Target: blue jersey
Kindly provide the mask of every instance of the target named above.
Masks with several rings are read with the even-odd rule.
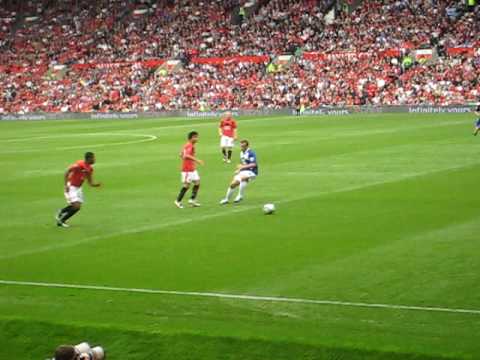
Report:
[[[256,164],[256,166],[248,169],[248,171],[251,171],[257,175],[258,175],[258,166],[256,154],[253,150],[249,149],[246,150],[241,152],[240,155],[241,163],[244,165],[252,164]]]
[[[480,119],[479,117],[476,121],[475,125],[476,127],[480,127]]]

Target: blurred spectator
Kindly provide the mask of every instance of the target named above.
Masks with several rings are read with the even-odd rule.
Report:
[[[451,0],[431,2],[420,0],[364,0],[351,14],[339,11],[333,19],[326,21],[325,16],[335,3],[330,0],[258,0],[254,13],[243,12],[243,22],[236,24],[232,19],[236,9],[245,5],[245,0],[158,0],[139,3],[127,0],[44,0],[22,2],[21,9],[0,9],[0,112],[24,113],[29,112],[149,111],[183,109],[277,108],[295,106],[295,101],[313,107],[322,105],[403,104],[459,104],[479,98],[480,57],[448,58],[445,50],[452,47],[480,47],[480,6],[465,11],[463,4]],[[279,72],[266,71],[267,64],[229,63],[221,65],[202,65],[194,63],[196,57],[220,57],[244,55],[275,55],[293,53],[298,60],[287,70]],[[155,74],[154,69],[142,65],[142,60],[159,59],[180,59],[185,69],[178,72]],[[414,64],[408,52],[425,46],[437,47],[440,58],[431,65]],[[382,58],[382,50],[403,49],[403,60]],[[303,59],[303,53],[312,51],[323,53],[323,58],[309,61]]]

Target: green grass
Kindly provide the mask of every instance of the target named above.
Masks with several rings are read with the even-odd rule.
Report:
[[[0,280],[7,280],[165,290],[225,293],[412,306],[480,310],[479,212],[480,140],[471,136],[472,116],[467,114],[361,114],[342,117],[312,117],[240,118],[239,136],[249,139],[259,158],[260,176],[247,189],[245,203],[223,207],[218,205],[235,168],[220,161],[216,120],[163,119],[159,120],[0,122],[0,161],[3,172],[0,183]],[[106,347],[110,359],[399,359],[475,359],[479,353],[480,314],[314,304],[8,285],[0,285],[0,359],[45,359],[58,344],[86,341]],[[82,211],[71,220],[71,229],[55,228],[52,215],[63,205],[62,175],[66,167],[90,149],[97,153],[95,177],[105,185],[99,189],[85,187],[86,202]],[[188,131],[194,129],[201,133],[197,153],[207,164],[199,169],[202,179],[201,208],[179,210],[172,205],[180,186],[178,154]],[[266,202],[276,203],[277,214],[264,217],[260,208]],[[158,136],[153,142],[139,135]]]

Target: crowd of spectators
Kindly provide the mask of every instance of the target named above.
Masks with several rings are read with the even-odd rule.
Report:
[[[0,74],[0,93],[4,95],[0,100],[0,113],[59,112],[126,111],[143,111],[141,105],[144,92],[143,84],[150,75],[151,71],[140,66],[135,65],[112,68],[89,68],[72,70],[54,75],[50,79],[42,76],[36,77],[30,72],[22,73]]]
[[[480,95],[480,82],[478,78],[480,71],[480,57],[464,59],[445,59],[428,66],[418,66],[404,72],[398,64],[390,59],[376,56],[362,57],[331,57],[317,61],[301,60],[292,64],[288,70],[273,74],[266,73],[264,64],[229,64],[221,66],[203,65],[191,65],[181,72],[165,77],[151,78],[147,88],[156,90],[145,100],[146,110],[203,109],[234,109],[245,108],[250,109],[296,107],[298,99],[307,106],[313,108],[325,105],[350,106],[355,105],[399,105],[428,104],[455,105],[477,101]]]
[[[305,106],[313,108],[324,105],[350,106],[355,105],[409,105],[428,104],[455,105],[478,101],[480,94],[480,83],[479,78],[480,56],[470,58],[456,58],[442,59],[430,65],[416,66],[407,71],[402,71],[401,67],[389,58],[373,57],[360,58],[352,57],[331,57],[316,61],[300,60],[291,64],[290,69],[276,73],[265,72],[266,64],[234,63],[219,65],[191,64],[182,70],[166,75],[161,75],[153,70],[137,65],[114,68],[88,68],[69,71],[61,79],[32,81],[28,74],[19,74],[10,81],[10,89],[0,88],[6,94],[0,103],[0,112],[23,113],[33,112],[150,111],[189,109],[200,110],[253,109],[295,107],[300,99]],[[0,75],[0,83],[4,83],[4,75]]]
[[[15,23],[16,19],[16,12],[7,10],[0,7],[0,48],[2,48],[6,43],[7,39],[10,34],[12,30],[12,25]]]
[[[325,104],[348,105],[357,105],[364,104],[399,74],[400,68],[392,65],[387,61],[376,59],[329,58],[322,61],[313,62],[304,60],[292,63],[288,70],[275,73],[265,72],[265,64],[227,64],[219,66],[191,64],[187,69],[170,76],[152,78],[149,86],[158,92],[146,102],[157,110],[166,109],[170,110],[187,108],[198,109],[279,108],[296,106],[299,99],[313,108]]]
[[[405,48],[409,49],[425,47],[439,44],[450,47],[463,46],[480,46],[480,14],[479,10],[465,13],[458,2],[446,1],[419,1],[401,0],[393,1],[369,0],[363,2],[352,14],[342,13],[330,24],[326,24],[319,39],[306,42],[305,46],[306,50],[325,51],[379,51],[392,48]],[[449,9],[456,9],[455,15],[449,16]]]
[[[324,105],[437,104],[446,105],[477,101],[480,95],[480,55],[465,57],[448,57],[443,50],[449,47],[480,47],[480,6],[467,10],[457,2],[450,0],[365,0],[350,12],[330,0],[151,0],[142,1],[121,0],[25,1],[21,14],[12,9],[0,9],[0,113],[119,111],[148,111],[190,109],[278,108],[295,106],[299,100],[309,107]],[[285,52],[296,55],[290,66],[279,72],[266,72],[269,60],[260,63],[230,62],[219,64],[201,64],[191,60],[197,57],[212,57],[269,55],[270,59]],[[401,66],[401,59],[381,56],[382,49],[415,49],[436,46],[441,55],[438,59],[406,69]],[[143,60],[176,58],[181,59],[184,67],[178,71],[161,74],[154,68],[142,65]],[[318,52],[331,55],[308,60],[302,56],[302,52]],[[250,6],[248,16],[242,14],[246,6]],[[336,18],[332,17],[331,9],[336,10]],[[119,66],[96,66],[115,63]]]
[[[394,81],[392,85],[387,90],[380,93],[378,98],[372,100],[378,104],[405,104],[412,105],[425,104],[456,105],[479,102],[480,98],[480,83],[479,79],[480,71],[480,55],[472,58],[467,58],[441,59],[436,63],[429,66],[418,66],[406,72]]]
[[[0,64],[14,64],[26,66],[52,66],[58,64],[70,64],[87,61],[99,52],[105,52],[105,43],[108,42],[112,33],[116,18],[129,9],[126,1],[104,0],[90,1],[86,0],[52,1],[27,2],[35,4],[22,19],[23,25],[18,29],[0,54]]]
[[[242,21],[233,21],[240,7],[246,1],[222,0],[163,0],[145,3],[140,5],[128,0],[65,0],[50,2],[45,0],[37,2],[24,18],[24,26],[18,29],[8,45],[0,55],[0,62],[4,64],[15,61],[24,65],[67,64],[78,62],[108,62],[154,58],[172,58],[184,54],[190,57],[199,55],[205,56],[254,55],[283,53],[302,43],[315,32],[320,31],[324,13],[332,4],[332,0],[259,0],[255,11],[248,17],[242,17]]]

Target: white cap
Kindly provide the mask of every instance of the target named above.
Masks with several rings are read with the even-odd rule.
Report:
[[[91,350],[94,354],[95,355],[95,359],[104,359],[105,355],[103,348],[99,346],[97,346],[91,349]]]
[[[90,351],[90,346],[87,342],[83,342],[75,346],[75,348],[78,352],[83,353]]]

